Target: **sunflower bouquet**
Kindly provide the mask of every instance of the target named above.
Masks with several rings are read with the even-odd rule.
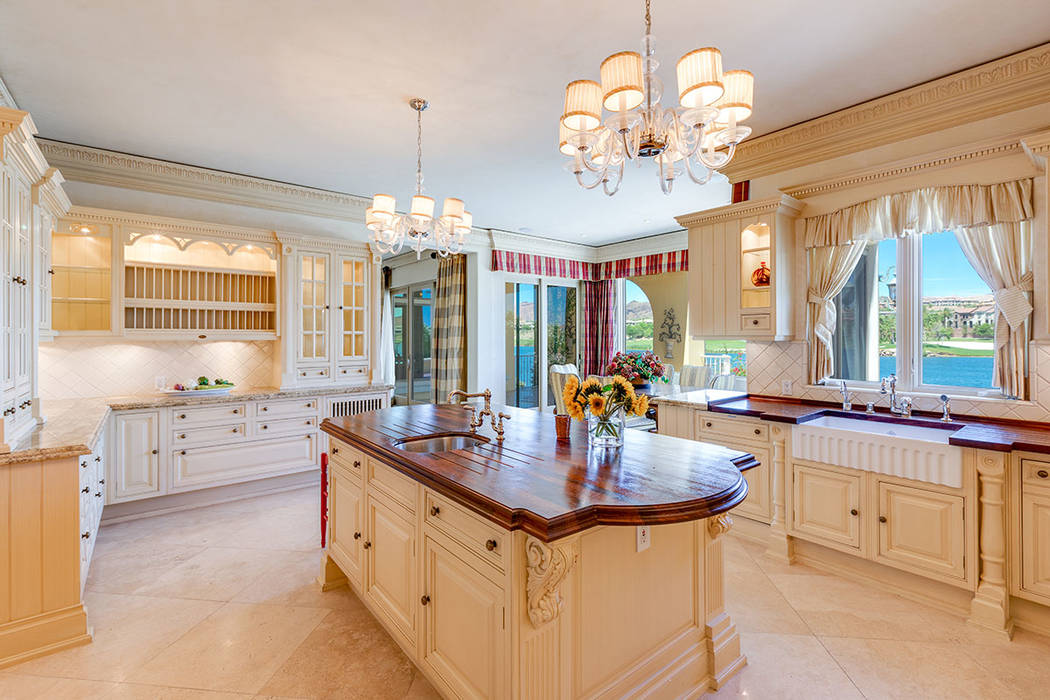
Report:
[[[587,420],[589,441],[592,446],[613,447],[622,445],[626,415],[644,416],[648,409],[648,396],[636,394],[630,381],[622,376],[613,376],[610,384],[604,384],[598,378],[592,377],[582,382],[573,375],[564,386],[563,397],[569,415],[576,420]]]

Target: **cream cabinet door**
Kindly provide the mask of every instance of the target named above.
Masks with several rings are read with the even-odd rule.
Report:
[[[900,564],[923,571],[931,571],[962,580],[965,576],[964,560],[965,540],[963,497],[895,484],[878,482],[879,528],[877,560]]]
[[[113,501],[130,500],[137,498],[159,495],[162,490],[159,453],[159,432],[160,414],[157,410],[148,412],[121,414],[116,415],[114,423],[113,466],[111,477]]]
[[[298,321],[299,339],[297,345],[297,359],[299,363],[315,365],[328,362],[330,336],[328,327],[330,306],[329,296],[331,272],[329,255],[325,253],[311,253],[303,252],[297,256],[298,270]],[[316,371],[309,374],[309,378],[316,378]]]
[[[336,320],[337,330],[336,357],[338,364],[367,361],[367,277],[368,263],[365,258],[353,256],[339,256],[338,261],[338,284],[336,292]]]
[[[467,563],[468,555],[464,553],[460,556],[427,536],[424,543],[423,624],[423,643],[422,662],[451,688],[456,698],[496,698],[506,696],[504,687],[505,625],[504,590]]]
[[[757,466],[742,473],[748,485],[748,495],[744,502],[735,508],[733,512],[743,516],[752,518],[769,524],[771,516],[770,485],[770,449],[754,447],[741,444],[733,448],[749,452],[761,463]]]
[[[1026,591],[1050,597],[1050,494],[1039,493],[1022,495],[1022,586]]]
[[[793,468],[793,524],[794,534],[806,535],[855,548],[861,549],[860,504],[861,475],[853,475],[797,464]]]
[[[363,495],[360,477],[356,478],[344,468],[333,464],[330,473],[330,510],[329,514],[331,554],[345,574],[357,588],[360,588],[362,568],[362,545],[364,541],[363,502]]]
[[[365,594],[369,600],[403,636],[408,648],[415,648],[416,636],[416,611],[420,603],[416,588],[415,523],[404,510],[378,497],[369,488],[366,498],[366,539],[362,546],[366,550],[365,581]]]

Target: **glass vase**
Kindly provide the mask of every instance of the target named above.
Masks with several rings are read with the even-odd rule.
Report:
[[[591,448],[602,449],[611,449],[621,447],[624,441],[625,416],[622,407],[600,417],[588,412],[588,443]]]

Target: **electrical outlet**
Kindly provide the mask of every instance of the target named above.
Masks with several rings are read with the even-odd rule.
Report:
[[[641,552],[649,548],[651,541],[651,531],[649,525],[636,526],[636,551]]]
[[[781,394],[789,396],[793,394],[793,381],[789,379],[785,380],[782,380],[781,387]]]

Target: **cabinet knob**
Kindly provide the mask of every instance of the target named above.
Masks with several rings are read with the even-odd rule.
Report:
[[[493,551],[496,549],[498,544],[496,540],[492,539],[486,540],[485,546],[488,551]]]
[[[757,435],[761,435],[761,430],[757,428],[755,430],[754,428],[754,433],[757,437]]]
[[[233,409],[232,412],[234,414],[239,414],[239,409]]]
[[[264,430],[268,429],[268,426],[264,424],[261,427],[262,430]],[[235,431],[236,433],[236,428]]]
[[[87,468],[88,464],[86,461],[82,461],[84,462],[81,462],[81,467],[83,468]]]
[[[105,483],[105,479],[103,478],[104,479],[99,479],[99,483],[100,485],[104,485]]]
[[[337,454],[339,451],[340,450],[336,447],[333,447],[331,450],[332,454]]]
[[[239,432],[239,428],[238,427],[234,427],[232,430],[233,433],[237,433]]]
[[[360,469],[361,466],[361,462],[359,460],[355,460],[353,463],[354,468]]]
[[[186,454],[186,450],[181,450],[179,454],[184,456]]]
[[[355,532],[353,535],[353,539],[356,540],[360,539],[361,535],[361,533],[359,532]]]
[[[50,275],[54,275],[55,273],[56,272],[52,269],[48,269],[47,273]]]
[[[261,409],[263,412],[268,411],[268,407],[267,406],[263,406]]]
[[[430,597],[427,595],[423,595],[420,601],[422,605],[426,606],[430,601]]]
[[[81,492],[85,494],[89,493],[89,488],[85,486],[81,490]]]
[[[756,319],[754,319],[751,321],[752,325],[758,325],[759,321]]]
[[[185,435],[184,433],[179,435],[179,439],[185,439],[186,437],[186,433]]]
[[[882,523],[887,523],[887,519],[886,516],[879,516],[879,522]]]
[[[430,509],[430,514],[432,517],[437,516],[440,514],[440,507],[436,506],[432,506]]]
[[[99,499],[102,495],[101,492],[97,492],[93,495],[95,495],[95,497],[99,497]]]
[[[179,415],[180,420],[181,419],[185,419],[187,417],[185,413],[183,413]]]
[[[158,454],[158,450],[156,449],[152,449],[151,452],[151,454],[155,455]]]
[[[705,425],[706,427],[710,428],[713,426],[712,422],[706,422]]]
[[[372,543],[371,542],[366,540],[363,544],[363,548],[366,549],[370,549],[372,545]]]
[[[859,513],[857,509],[854,508],[850,510],[850,514],[853,516],[857,516]]]
[[[81,534],[81,538],[84,539],[88,539],[90,536],[90,532],[84,532]]]
[[[1036,473],[1039,478],[1044,479],[1050,477],[1050,473],[1046,470],[1038,470]]]
[[[96,462],[100,462],[101,460],[101,456],[97,456],[94,458]]]

